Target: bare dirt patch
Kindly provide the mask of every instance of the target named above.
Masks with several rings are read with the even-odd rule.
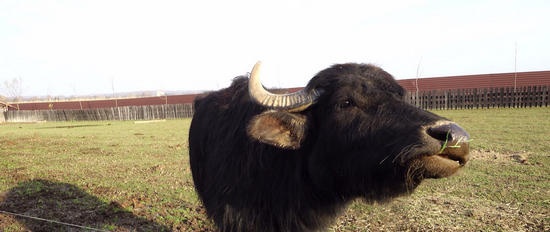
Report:
[[[519,152],[511,152],[505,153],[488,150],[488,151],[473,150],[469,152],[473,160],[478,160],[494,162],[501,163],[517,163],[527,165],[542,165],[538,162],[531,162],[530,158],[534,153],[525,151]]]

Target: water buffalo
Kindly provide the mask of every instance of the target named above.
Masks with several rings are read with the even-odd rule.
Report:
[[[265,89],[259,81],[260,63],[256,63],[249,76],[236,77],[228,88],[213,92],[197,99],[194,104],[195,112],[191,125],[189,137],[190,163],[196,190],[206,209],[208,215],[215,223],[220,231],[315,231],[325,228],[352,199],[361,198],[368,202],[385,201],[400,195],[411,193],[425,178],[438,178],[450,176],[465,165],[469,157],[468,133],[458,125],[446,119],[411,105],[404,100],[405,92],[389,73],[374,65],[349,63],[334,65],[320,72],[312,78],[304,89],[294,93],[276,94]]]

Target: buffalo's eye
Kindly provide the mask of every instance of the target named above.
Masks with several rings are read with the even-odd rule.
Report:
[[[354,105],[354,103],[351,99],[347,99],[343,101],[338,105],[339,107],[340,108],[346,108],[350,107]]]

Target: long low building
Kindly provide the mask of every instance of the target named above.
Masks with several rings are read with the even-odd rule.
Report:
[[[420,91],[439,90],[466,89],[484,88],[507,87],[543,86],[550,86],[550,71],[537,71],[533,72],[503,73],[456,76],[441,77],[408,79],[398,80],[398,83],[410,92]]]
[[[197,94],[188,94],[184,95],[174,95],[150,97],[128,98],[105,99],[97,100],[78,100],[56,101],[30,102],[11,103],[14,109],[23,110],[55,110],[60,109],[64,110],[69,109],[88,109],[105,108],[129,106],[159,105],[172,104],[181,104],[192,103]]]
[[[473,89],[480,88],[499,88],[504,87],[509,88],[531,86],[550,86],[550,71],[536,71],[532,72],[502,73],[441,77],[404,79],[396,81],[409,92],[418,92],[436,90]],[[95,100],[78,100],[56,101],[31,102],[7,103],[3,105],[10,105],[5,109],[12,110],[31,110],[84,109],[106,108],[126,106],[160,105],[171,104],[190,104],[199,94],[186,94],[184,95],[173,95],[150,97],[109,99]],[[302,88],[290,88],[286,91],[293,92]]]

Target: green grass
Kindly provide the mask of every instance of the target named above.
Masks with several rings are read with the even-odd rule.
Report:
[[[45,180],[52,181],[54,186],[58,183],[64,183],[76,186],[79,190],[97,198],[92,199],[82,198],[102,207],[117,204],[114,210],[131,212],[142,219],[151,221],[150,226],[173,228],[190,228],[184,223],[189,223],[196,228],[212,226],[200,213],[202,209],[194,191],[187,156],[188,151],[187,138],[190,119],[144,124],[135,124],[131,122],[112,121],[108,122],[53,122],[33,124],[8,124],[0,125],[0,143],[2,147],[0,154],[0,192],[7,192],[14,188],[21,190],[18,185],[23,182],[27,182],[22,193],[14,194],[21,198],[26,195],[35,196],[40,190],[41,182],[31,182],[35,180]],[[130,227],[124,224],[117,227],[117,222],[109,221],[103,224],[96,223],[92,220],[84,220],[81,224],[93,225],[97,228]],[[195,217],[189,219],[191,211]],[[121,220],[131,220],[126,217]],[[44,228],[36,226],[37,230]]]
[[[212,223],[206,219],[204,211],[194,191],[188,163],[188,148],[187,139],[190,119],[144,124],[117,121],[83,122],[54,122],[31,124],[0,124],[0,210],[10,210],[65,222],[109,230],[128,231],[138,228],[142,231],[212,231]],[[369,205],[358,201],[352,204],[330,230],[335,231],[394,231],[398,230],[421,231],[543,231],[549,229],[550,187],[550,108],[498,109],[436,111],[436,113],[456,121],[470,133],[473,158],[460,173],[450,178],[425,181],[411,196],[399,198],[390,203]],[[65,229],[53,224],[18,218],[0,213],[0,228],[9,231],[52,231]]]
[[[440,111],[434,111],[434,113],[447,117],[457,122],[466,129],[471,135],[473,149],[482,150],[488,150],[507,153],[514,152],[528,151],[537,153],[550,151],[550,108],[534,108],[516,109],[503,108],[499,109],[460,110]]]

